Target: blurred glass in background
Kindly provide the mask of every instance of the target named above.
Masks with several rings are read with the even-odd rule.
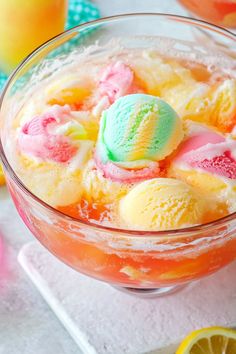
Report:
[[[47,40],[64,31],[64,27],[66,21],[68,4],[67,0],[0,0],[0,69],[8,75],[19,63],[22,60],[36,48]]]
[[[236,0],[178,0],[188,11],[190,16],[193,16],[215,24],[224,27],[231,29],[236,29]]]

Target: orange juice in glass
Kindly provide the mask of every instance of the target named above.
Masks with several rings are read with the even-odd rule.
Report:
[[[180,3],[185,6],[188,11],[192,14],[206,21],[208,21],[217,25],[233,29],[236,28],[236,0],[179,0]]]
[[[1,0],[0,5],[0,70],[1,70],[8,74],[16,67],[18,63],[22,60],[36,48],[43,43],[58,34],[63,32],[67,13],[67,0],[28,0],[24,1],[18,0]]]

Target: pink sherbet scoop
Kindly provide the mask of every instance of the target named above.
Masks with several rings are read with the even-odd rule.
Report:
[[[51,160],[60,163],[64,163],[70,160],[75,154],[77,150],[75,146],[72,145],[67,137],[62,135],[58,135],[52,132],[54,127],[60,125],[64,120],[64,116],[66,113],[67,107],[56,107],[50,111],[40,116],[34,117],[31,121],[24,124],[20,131],[18,138],[18,146],[21,152],[36,158],[40,158],[44,160]]]
[[[198,169],[220,176],[232,179],[236,179],[236,162],[232,155],[231,150],[236,148],[236,142],[232,140],[228,141],[221,135],[215,132],[204,132],[193,136],[186,140],[182,145],[179,151],[174,160],[175,165],[183,163],[193,168]]]
[[[134,74],[133,73],[129,66],[120,61],[116,61],[118,62],[113,63],[104,69],[101,75],[101,78],[99,82],[99,89],[102,96],[107,96],[111,104],[117,99],[125,94],[132,93],[135,89],[133,85]]]

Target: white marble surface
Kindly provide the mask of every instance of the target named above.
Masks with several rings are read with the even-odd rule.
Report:
[[[22,245],[33,238],[20,219],[7,193],[5,188],[0,188],[0,232],[3,238],[6,258],[6,269],[4,277],[0,271],[0,354],[52,354],[56,353],[61,354],[75,354],[79,353],[78,348],[54,315],[17,263],[17,255]],[[183,14],[185,13],[177,4],[175,0],[147,0],[143,1],[139,0],[94,0],[100,8],[103,16],[107,16],[126,12],[165,12]]]

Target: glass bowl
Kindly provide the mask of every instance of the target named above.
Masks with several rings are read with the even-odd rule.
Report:
[[[215,57],[221,66],[221,58],[226,59],[234,65],[234,52],[228,49],[236,40],[235,36],[228,31],[200,21],[178,16],[162,14],[132,14],[117,16],[103,19],[79,26],[60,35],[51,40],[32,53],[14,72],[7,84],[1,98],[1,134],[0,153],[4,168],[8,187],[16,207],[23,221],[33,234],[48,250],[65,263],[79,272],[103,281],[130,293],[148,297],[161,295],[178,289],[182,286],[215,272],[236,259],[236,213],[210,223],[183,229],[155,232],[124,230],[98,225],[91,222],[80,221],[64,214],[48,205],[28,190],[14,170],[13,159],[8,150],[11,139],[11,130],[14,119],[22,106],[30,97],[32,91],[44,80],[49,78],[62,67],[64,68],[75,60],[75,55],[90,46],[89,55],[96,53],[111,50],[114,42],[117,38],[124,48],[148,48],[157,43],[160,38],[171,44],[172,49],[184,56],[193,56],[193,49],[197,55],[206,59],[208,54]],[[199,42],[190,30],[202,27],[215,38],[215,42]],[[217,46],[217,42],[222,36],[227,44],[227,49]],[[184,45],[178,41],[183,39],[186,41]]]

